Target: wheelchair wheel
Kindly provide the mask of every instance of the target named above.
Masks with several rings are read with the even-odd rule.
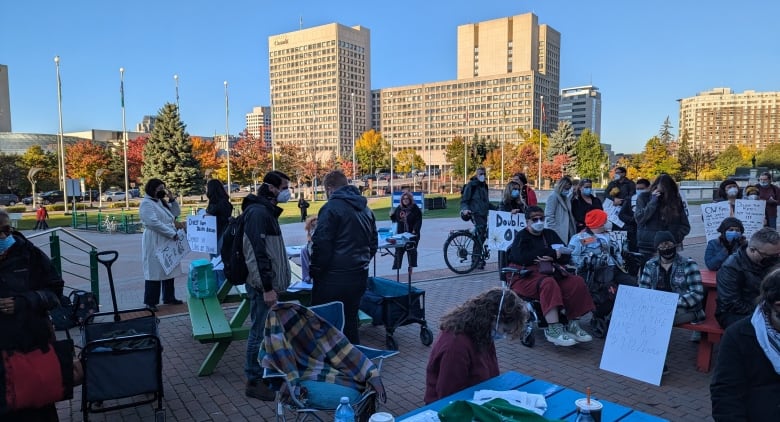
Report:
[[[426,346],[430,346],[432,344],[433,340],[433,335],[430,329],[427,328],[427,326],[422,326],[424,327],[421,327],[420,335],[421,343]]]
[[[445,242],[443,250],[445,262],[449,269],[458,274],[466,274],[474,270],[479,263],[481,257],[473,255],[473,250],[475,246],[475,240],[472,234],[467,231],[458,231],[451,234]]]
[[[521,343],[525,346],[529,348],[535,346],[535,335],[534,330],[533,323],[527,323],[522,336]]]

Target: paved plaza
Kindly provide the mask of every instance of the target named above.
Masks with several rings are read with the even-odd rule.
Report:
[[[674,421],[710,421],[709,385],[711,374],[697,372],[695,365],[697,344],[689,341],[690,331],[673,329],[667,363],[671,371],[663,377],[660,388],[598,369],[604,342],[600,339],[568,348],[556,347],[545,341],[542,332],[537,330],[536,344],[532,349],[521,345],[519,341],[500,341],[497,345],[500,371],[513,370],[581,391],[590,387],[595,396]],[[273,420],[274,408],[273,404],[244,397],[243,369],[245,341],[233,343],[212,375],[198,378],[197,370],[212,346],[199,343],[193,339],[186,305],[160,307],[160,335],[164,346],[163,377],[167,418],[173,421],[214,421]],[[459,219],[433,219],[424,221],[420,246],[420,266],[413,275],[414,285],[425,290],[426,320],[436,336],[440,316],[456,305],[486,289],[499,286],[495,256],[485,270],[465,276],[454,276],[444,265],[441,248],[450,229],[469,227]],[[422,345],[419,338],[420,326],[415,324],[397,328],[395,335],[401,353],[384,362],[383,374],[388,400],[382,409],[397,416],[422,406],[426,365],[430,348]],[[118,250],[121,256],[113,269],[120,309],[141,307],[143,291],[143,276],[140,261],[140,235],[106,234],[76,231],[76,235],[102,250]],[[126,421],[153,420],[153,405],[142,405],[103,414],[90,414],[91,420]],[[685,254],[703,263],[704,246],[703,229],[698,215],[692,215],[693,230],[686,242]],[[77,388],[72,401],[59,403],[60,420],[80,420],[81,388]],[[366,346],[384,347],[384,327],[362,326],[359,333]],[[304,243],[302,223],[283,225],[286,242],[290,245]],[[392,257],[384,256],[377,259],[376,274],[390,278],[396,277],[391,269]],[[100,268],[103,310],[110,307],[105,269]],[[178,297],[187,295],[185,271],[176,280]],[[88,283],[66,275],[66,285],[88,289]],[[186,269],[189,261],[204,256],[193,252],[181,266]],[[37,244],[46,247],[47,235],[33,239]],[[74,260],[84,259],[83,254],[68,251]]]

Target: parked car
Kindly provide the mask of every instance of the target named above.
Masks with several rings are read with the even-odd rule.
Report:
[[[230,191],[231,193],[240,192],[240,185],[237,183],[231,183],[231,189]],[[224,187],[227,192],[228,186],[229,185],[225,184],[224,183]]]
[[[124,192],[121,192],[114,191],[110,192],[106,192],[103,196],[103,201],[109,202],[118,201],[124,201],[126,196]]]
[[[13,194],[0,194],[0,205],[11,206],[12,206],[19,202],[19,198],[17,195]]]
[[[52,191],[48,191],[41,194],[39,198],[43,205],[53,204],[57,202],[64,202],[64,195],[62,190],[54,190]]]
[[[27,196],[22,199],[23,204],[27,205],[31,205],[33,201],[33,197],[31,196]]]
[[[133,188],[127,191],[130,195],[130,198],[139,198],[141,194],[139,189],[137,188]]]

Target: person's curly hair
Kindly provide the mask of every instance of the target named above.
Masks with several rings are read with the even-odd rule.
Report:
[[[442,317],[440,324],[440,329],[455,334],[466,334],[474,343],[476,348],[481,351],[493,342],[493,331],[496,325],[496,319],[503,292],[505,294],[501,311],[500,322],[511,326],[507,333],[512,339],[520,336],[528,316],[526,306],[522,299],[513,290],[497,288],[484,292],[460,305]]]

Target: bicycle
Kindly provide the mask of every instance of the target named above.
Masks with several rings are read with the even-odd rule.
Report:
[[[114,216],[106,216],[106,217],[102,225],[105,232],[112,233],[117,230],[117,226],[118,224]]]
[[[483,267],[486,262],[490,257],[490,250],[486,243],[487,235],[481,236],[476,227],[473,230],[465,229],[450,231],[450,234],[444,244],[443,250],[445,262],[449,269],[458,274],[466,274],[472,271],[479,266]]]

